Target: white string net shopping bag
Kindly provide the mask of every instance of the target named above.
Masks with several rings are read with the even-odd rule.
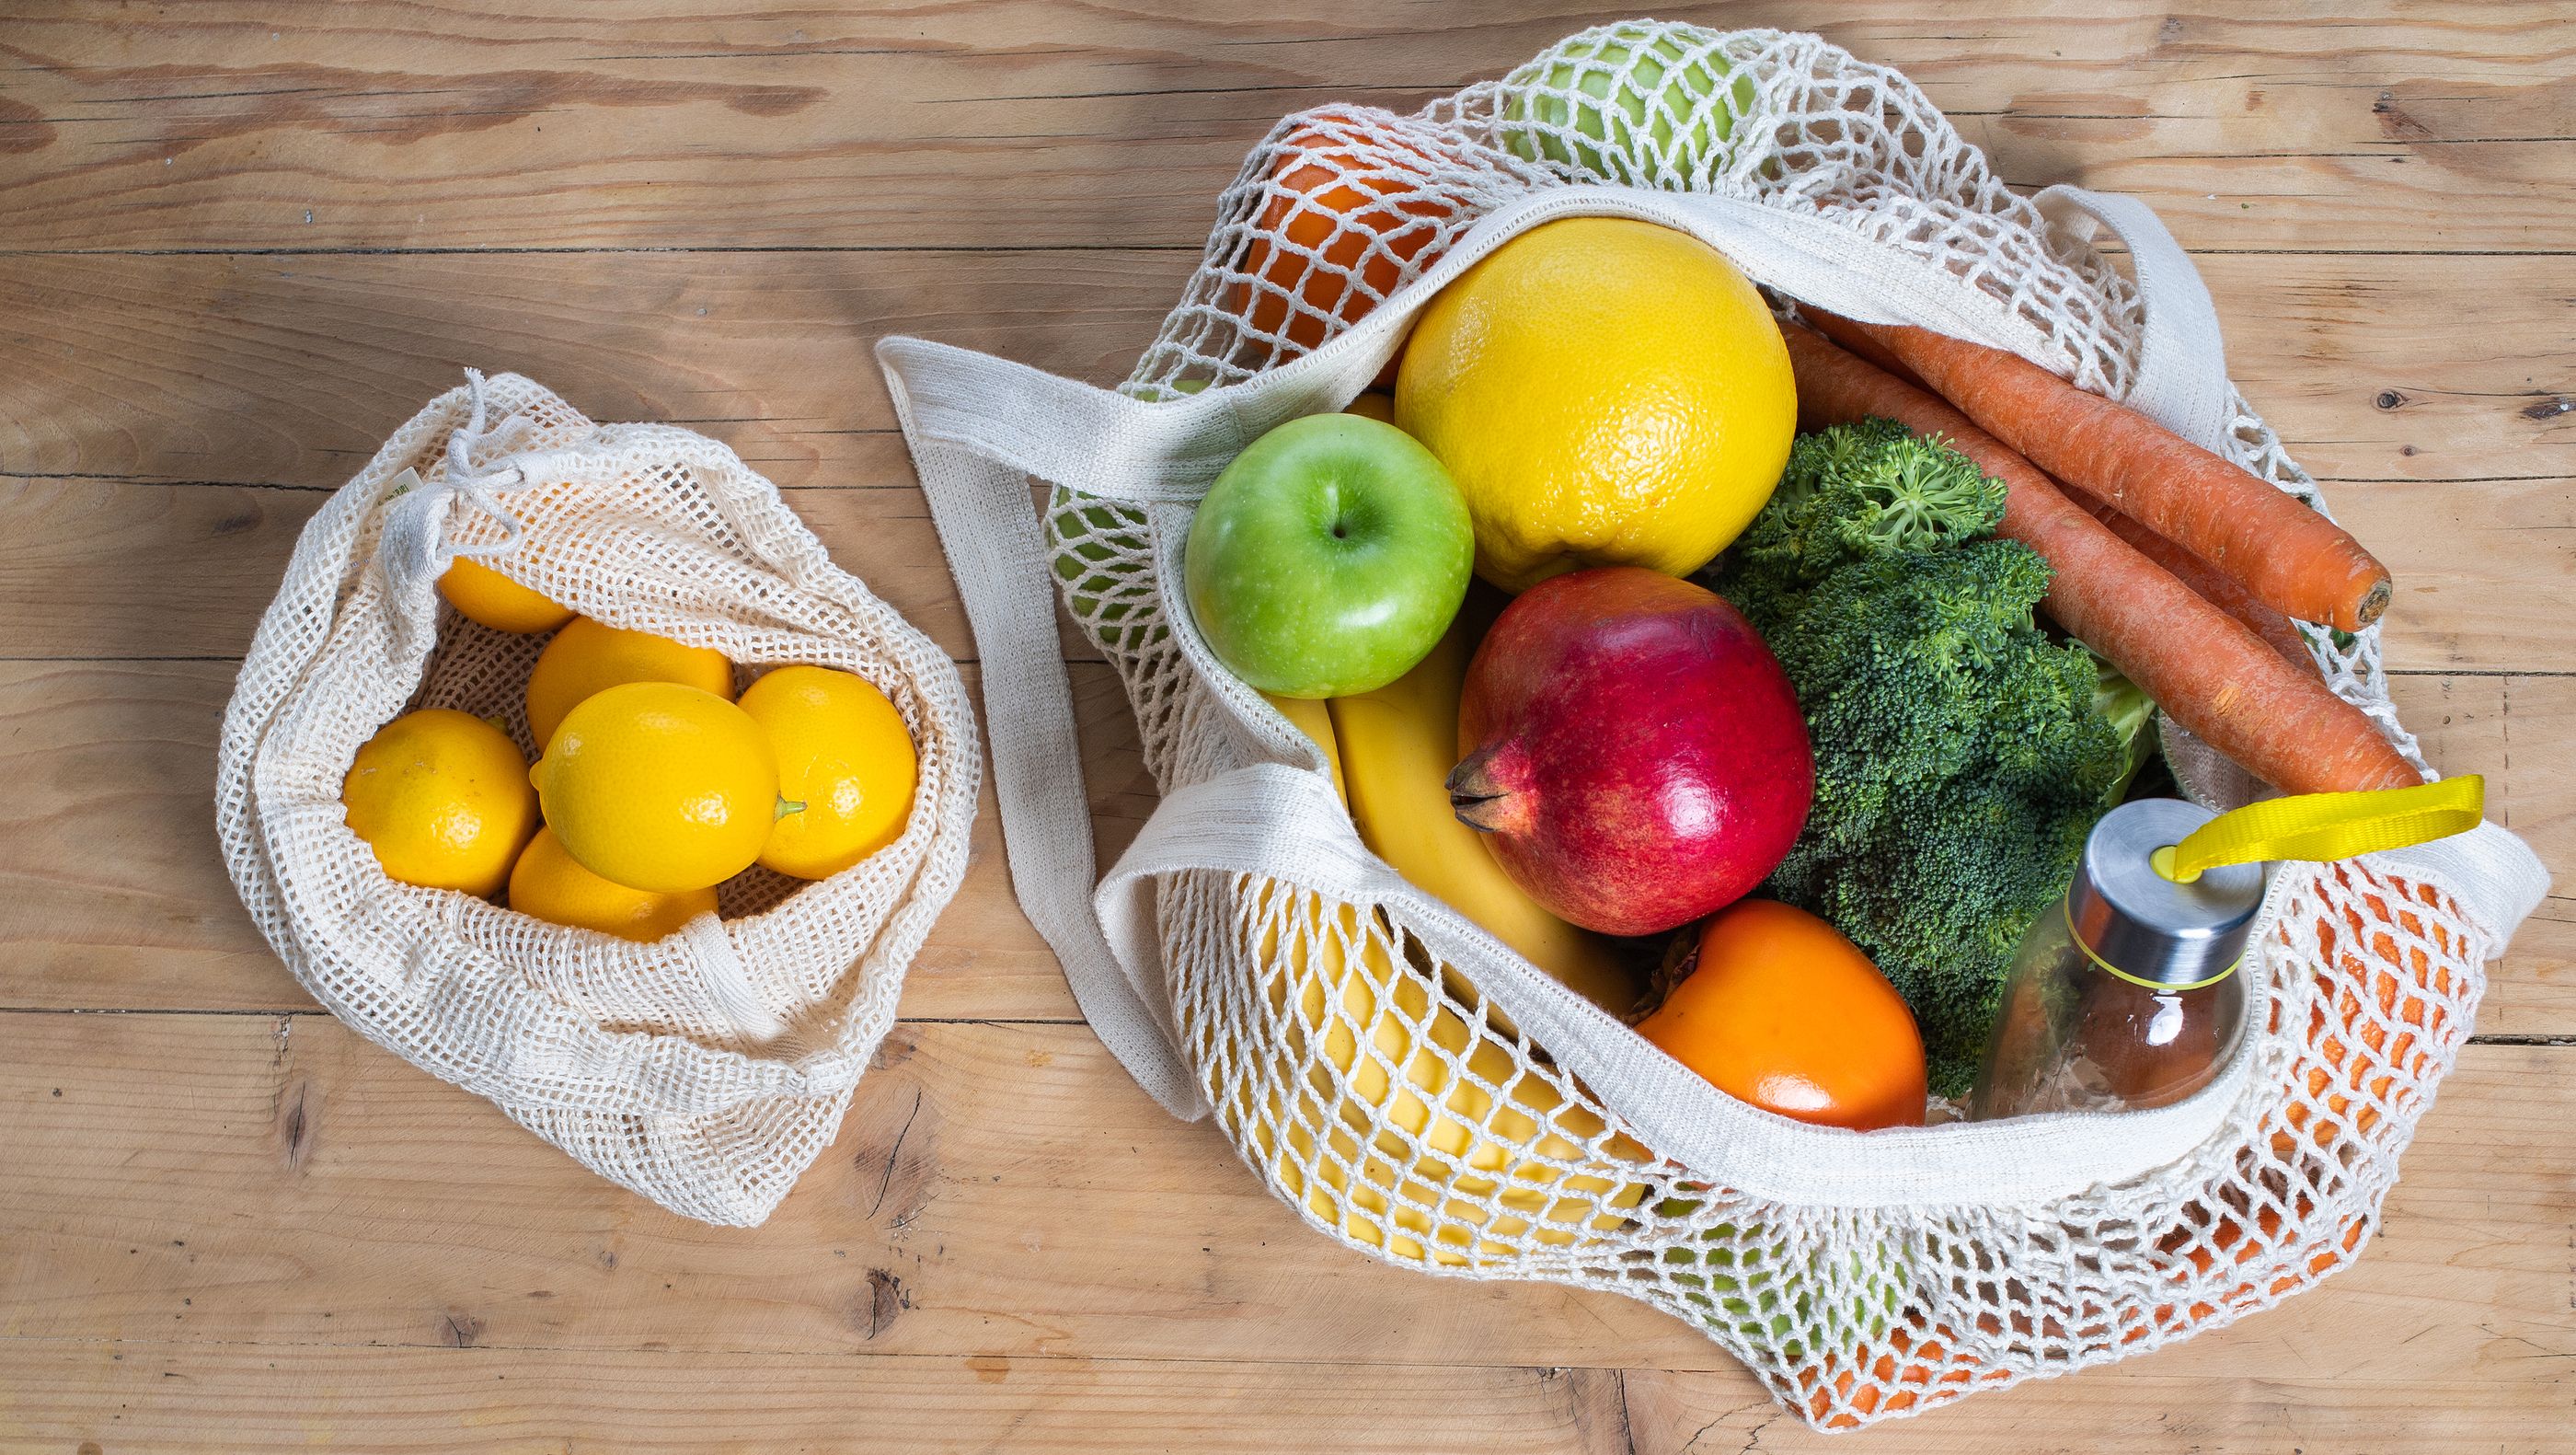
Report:
[[[950,658],[830,558],[769,483],[720,443],[669,425],[595,425],[541,386],[507,373],[445,394],[404,425],[307,526],[242,668],[221,736],[217,826],[236,887],[267,940],[321,1005],[383,1047],[483,1097],[600,1174],[687,1216],[727,1226],[759,1224],[834,1135],[861,1073],[892,1024],[905,970],[964,873],[980,775],[971,708]],[[543,922],[465,894],[394,882],[343,819],[341,785],[359,746],[396,715],[439,706],[497,719],[532,759],[523,684],[546,638],[493,631],[443,605],[434,582],[461,551],[586,617],[721,651],[744,682],[768,665],[806,663],[854,672],[888,694],[919,751],[916,797],[898,840],[847,871],[810,885],[755,868],[720,887],[721,911],[649,945]]]
[[[1387,365],[1426,299],[1510,236],[1569,214],[1629,216],[1684,230],[1717,248],[1778,299],[1877,323],[1914,323],[2017,352],[2135,408],[2309,501],[2315,488],[2227,381],[2214,309],[2189,262],[2143,205],[2063,187],[2015,196],[1907,80],[1809,36],[1634,23],[1582,33],[1517,71],[1406,116],[1336,105],[1281,121],[1224,194],[1201,265],[1130,380],[1113,394],[930,342],[889,339],[879,352],[992,679],[1024,688],[988,706],[1014,883],[1104,1041],[1175,1115],[1214,1116],[1252,1171],[1324,1234],[1385,1259],[1459,1277],[1539,1279],[1621,1292],[1693,1322],[1818,1428],[1845,1429],[1984,1389],[2138,1353],[2274,1303],[2353,1260],[2370,1234],[2408,1138],[2469,1031],[2486,965],[2546,887],[2522,843],[2492,824],[2434,846],[2276,872],[2248,976],[2253,1032],[2206,1092],[2159,1110],[1855,1133],[1788,1122],[1726,1097],[1389,869],[1359,842],[1312,744],[1211,658],[1175,586],[1194,502],[1234,454],[1271,426],[1346,404]],[[1125,680],[1164,802],[1096,890],[1049,583]],[[2375,633],[2310,637],[2322,673],[2422,766],[2389,703]]]

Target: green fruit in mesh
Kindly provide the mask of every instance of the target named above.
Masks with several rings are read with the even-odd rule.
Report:
[[[1151,551],[1144,513],[1137,507],[1108,503],[1077,505],[1077,493],[1058,488],[1051,492],[1048,510],[1054,542],[1052,569],[1066,586],[1071,611],[1113,649],[1140,650],[1160,634],[1157,627],[1131,628],[1125,622],[1139,607],[1135,601],[1110,599],[1136,567],[1133,560]],[[1184,377],[1154,387],[1164,397],[1197,395],[1214,382],[1206,377]]]
[[[1856,1257],[1834,1282],[1843,1288],[1838,1305],[1820,1312],[1816,1291],[1832,1270],[1774,1264],[1780,1252],[1759,1240],[1746,1240],[1734,1224],[1718,1224],[1700,1235],[1697,1246],[1669,1246],[1660,1254],[1661,1278],[1678,1291],[1691,1317],[1713,1329],[1733,1333],[1752,1345],[1775,1350],[1792,1361],[1841,1352],[1887,1334],[1899,1321],[1907,1303],[1910,1281],[1907,1262],[1893,1245],[1882,1243],[1873,1258]],[[1658,1204],[1657,1214],[1671,1219],[1696,1211],[1698,1203],[1675,1199]],[[1829,1348],[1808,1351],[1803,1336],[1820,1331]]]
[[[1524,160],[1569,169],[1586,178],[1644,186],[1672,180],[1703,182],[1726,167],[1737,120],[1755,106],[1757,95],[1752,76],[1736,70],[1727,57],[1687,43],[1674,33],[1625,26],[1573,38],[1507,76],[1501,131],[1504,147]]]
[[[1114,504],[1075,505],[1078,496],[1058,488],[1049,505],[1055,539],[1052,560],[1053,571],[1066,586],[1071,611],[1110,647],[1132,650],[1147,646],[1153,631],[1126,622],[1142,603],[1119,598],[1138,557],[1151,549],[1143,514],[1133,508]]]

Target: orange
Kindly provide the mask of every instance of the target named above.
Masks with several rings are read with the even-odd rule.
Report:
[[[1395,423],[1438,457],[1466,499],[1474,525],[1477,575],[1513,593],[1555,574],[1591,566],[1629,563],[1684,577],[1709,562],[1755,518],[1781,477],[1798,421],[1795,383],[1783,337],[1759,289],[1718,251],[1682,232],[1630,219],[1579,217],[1544,223],[1504,243],[1432,298],[1415,321],[1395,389]]]
[[[665,894],[627,888],[590,871],[573,858],[550,828],[541,828],[520,855],[508,881],[509,908],[547,922],[595,930],[629,940],[651,942],[673,934],[698,915],[717,912],[718,896],[714,887]]]
[[[574,612],[473,558],[458,555],[437,583],[437,590],[466,617],[495,630],[523,634],[545,633],[563,625],[574,616]]]
[[[1341,326],[1356,321],[1401,284],[1408,266],[1420,260],[1455,207],[1444,198],[1424,195],[1435,159],[1401,142],[1354,140],[1365,122],[1328,111],[1309,118],[1280,142],[1279,171],[1269,178],[1255,236],[1239,267],[1268,286],[1238,285],[1238,310],[1254,330],[1287,340],[1286,355],[1311,351]],[[1309,267],[1313,257],[1329,267]]]
[[[343,800],[347,825],[369,844],[385,873],[400,882],[488,897],[501,888],[516,857],[538,825],[538,804],[517,746],[499,728],[461,711],[423,708],[392,720],[359,748],[344,779]]]
[[[714,649],[691,646],[651,633],[614,628],[586,617],[575,617],[549,642],[531,671],[526,688],[526,711],[532,735],[542,753],[572,708],[609,687],[635,682],[669,682],[697,688],[730,702],[734,697],[732,665]]]
[[[1344,412],[1369,418],[1390,424],[1394,423],[1392,395],[1372,390],[1359,395],[1345,408]]]
[[[535,784],[546,822],[569,855],[592,873],[632,889],[673,895],[714,886],[755,862],[780,810],[776,754],[761,726],[736,705],[711,693],[675,682],[643,681],[618,684],[584,700],[568,713],[528,778]]]
[[[780,811],[758,860],[776,872],[804,879],[823,879],[854,865],[897,839],[905,827],[918,779],[918,756],[900,712],[880,690],[853,673],[799,664],[770,671],[743,693],[738,706],[767,733],[779,767]]]
[[[1646,1038],[1721,1089],[1753,1105],[1796,1120],[1861,1130],[1922,1124],[1926,1107],[1926,1067],[1919,1033],[1904,1000],[1862,951],[1825,921],[1800,909],[1773,901],[1743,900],[1714,916],[1701,931],[1696,968],[1637,1029]]]

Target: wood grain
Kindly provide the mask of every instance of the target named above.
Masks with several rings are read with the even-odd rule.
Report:
[[[1043,1450],[1121,1455],[1146,1449],[1272,1455],[1285,1429],[1347,1455],[1419,1455],[1453,1436],[1460,1408],[1477,1410],[1477,1450],[1500,1455],[1555,1455],[1607,1446],[1585,1444],[1617,1382],[1590,1371],[1504,1367],[1439,1368],[977,1355],[959,1357],[721,1354],[670,1351],[375,1348],[274,1349],[197,1344],[13,1341],[0,1346],[0,1390],[14,1390],[33,1412],[12,1418],[8,1393],[0,1393],[0,1449],[73,1452],[83,1443],[180,1455],[266,1455],[296,1447],[346,1451],[432,1447],[521,1455],[601,1448],[632,1455],[671,1455],[710,1448],[765,1452]],[[65,1390],[95,1391],[98,1403],[78,1413],[48,1397]]]
[[[1080,1026],[962,1024],[897,1027],[840,1135],[763,1229],[720,1231],[661,1212],[586,1173],[479,1100],[417,1073],[331,1020],[298,1016],[1,1014],[0,1128],[25,1174],[0,1183],[0,1218],[18,1232],[0,1252],[0,1341],[113,1339],[200,1343],[1244,1360],[1333,1363],[1640,1367],[1730,1372],[1750,1400],[1755,1386],[1692,1329],[1629,1299],[1545,1285],[1437,1280],[1361,1258],[1313,1234],[1250,1178],[1210,1125],[1171,1123]],[[2576,1108],[2555,1047],[2472,1047],[2425,1124],[2371,1254],[2316,1293],[2151,1361],[2163,1377],[2257,1365],[2361,1389],[2382,1378],[2502,1380],[2516,1357],[2576,1357],[2566,1240],[2576,1232],[2576,1147],[2557,1134]]]
[[[1336,0],[1287,25],[1263,14],[1206,24],[1187,7],[1065,10],[1030,4],[969,4],[881,15],[856,6],[744,7],[711,39],[707,16],[678,4],[618,3],[515,16],[411,8],[358,25],[319,27],[280,3],[197,5],[185,23],[132,31],[111,11],[13,22],[14,110],[0,115],[0,138],[26,179],[0,229],[0,249],[343,248],[1196,245],[1243,152],[1282,113],[1339,99],[1402,109],[1524,61],[1573,29],[1629,12],[1515,3],[1478,6],[1472,25],[1438,6]],[[1659,14],[1716,25],[1815,28],[1867,59],[1903,68],[2017,184],[2069,181],[2141,194],[2198,250],[2563,251],[2575,181],[2561,159],[2576,113],[2554,6],[2337,6],[2334,16],[2175,14],[2016,0],[1926,18],[1897,0],[1831,6],[1775,3],[1680,6]]]
[[[11,549],[0,556],[0,617],[12,621],[0,658],[84,660],[147,657],[237,657],[247,648],[260,612],[277,589],[298,532],[327,496],[321,488],[157,483],[0,473],[0,512],[13,526]],[[2336,482],[2327,487],[2337,516],[2389,565],[2399,588],[2382,636],[2391,661],[2404,670],[2576,670],[2576,644],[2561,627],[2576,524],[2576,480],[2499,480],[2448,482]],[[972,660],[976,650],[919,491],[906,486],[855,490],[793,486],[787,501],[847,566],[957,659]],[[1069,660],[1097,660],[1097,653],[1066,624],[1060,645]],[[756,448],[760,426],[733,426],[736,444]]]
[[[600,420],[668,418],[716,435],[788,487],[830,544],[883,532],[888,549],[852,560],[953,653],[970,649],[869,348],[883,334],[919,332],[1106,384],[1122,375],[1186,275],[1186,256],[1111,250],[1093,253],[729,255],[721,268],[671,255],[36,258],[0,271],[0,347],[30,366],[0,375],[0,506],[27,523],[28,548],[0,562],[0,607],[25,614],[3,656],[225,655],[240,652],[311,502],[271,492],[152,496],[148,487],[199,483],[330,488],[348,477],[392,428],[453,382],[463,361],[529,372]],[[2576,303],[2550,259],[2224,258],[2210,259],[2209,276],[2230,326],[2232,371],[2396,574],[2400,595],[2386,627],[2394,660],[2415,669],[2576,670],[2554,587],[2569,577],[2576,512],[2576,413],[2553,412],[2576,393]],[[186,560],[194,569],[134,575],[122,561]],[[856,486],[863,499],[824,499],[824,490]]]

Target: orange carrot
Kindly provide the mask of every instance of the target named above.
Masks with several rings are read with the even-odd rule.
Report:
[[[2119,404],[2090,393],[2015,355],[1912,326],[1861,326],[1931,388],[1987,432],[2046,472],[2090,494],[2243,582],[2257,598],[2292,617],[2355,631],[2382,615],[2392,595],[2389,574],[2353,537],[2296,499]]]
[[[1918,389],[1927,387],[1894,353],[1867,332],[1863,326],[1848,318],[1802,304],[1799,309],[1800,316],[1835,343],[1903,383]]]
[[[2059,482],[2053,482],[2073,502],[2110,528],[2115,535],[2248,629],[2301,671],[2314,672],[2315,660],[2295,625],[2285,616],[2259,600],[2240,583],[2188,551],[2100,501]]]
[[[2045,474],[1938,398],[1902,383],[1806,329],[1784,329],[1796,377],[1801,428],[1817,428],[1874,416],[1891,418],[1922,434],[1942,437],[2007,487],[2006,511],[1997,532],[2039,550],[2054,570],[2045,605],[2057,622],[2120,668],[2169,715],[2247,770],[2288,792],[2344,791],[2415,784],[2421,777],[2353,706],[2333,694],[2312,670],[2297,670],[2237,620],[2220,611],[2067,498]]]

